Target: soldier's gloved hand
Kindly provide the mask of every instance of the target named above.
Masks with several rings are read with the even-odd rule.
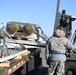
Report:
[[[72,51],[74,50],[70,50],[70,53],[74,52]]]
[[[65,57],[70,57],[71,55],[69,54],[73,53],[73,50],[67,50],[65,54],[67,56]]]

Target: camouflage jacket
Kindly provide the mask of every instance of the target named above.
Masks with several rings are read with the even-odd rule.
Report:
[[[46,60],[47,60],[50,55],[51,62],[52,61],[58,61],[56,60],[61,61],[66,61],[66,57],[65,54],[67,50],[69,50],[76,49],[76,45],[75,47],[67,38],[63,36],[59,33],[55,32],[55,34],[49,38],[46,44],[45,56]],[[57,52],[61,54],[53,54],[53,52]]]

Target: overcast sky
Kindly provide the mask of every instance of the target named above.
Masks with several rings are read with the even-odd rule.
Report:
[[[44,32],[48,37],[52,35],[54,27],[55,19],[56,12],[57,0],[0,0],[0,23],[4,22],[3,23],[5,27],[6,25],[9,20],[13,20],[18,21],[27,22],[36,23],[40,25]],[[65,9],[67,14],[69,15],[73,15],[76,16],[76,0],[61,0],[60,2],[60,6],[59,10],[60,12],[64,9]],[[73,22],[73,33],[76,28],[76,22]]]

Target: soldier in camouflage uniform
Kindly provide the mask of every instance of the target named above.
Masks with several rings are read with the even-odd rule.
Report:
[[[63,27],[59,26],[55,31],[53,35],[53,36],[50,37],[47,42],[45,54],[46,58],[47,61],[49,57],[49,60],[50,58],[49,62],[48,75],[55,75],[53,74],[58,75],[64,75],[64,70],[65,66],[66,56],[65,54],[67,49],[72,50],[72,49],[76,49],[76,46],[72,45],[69,41],[65,36],[65,31],[64,33]]]

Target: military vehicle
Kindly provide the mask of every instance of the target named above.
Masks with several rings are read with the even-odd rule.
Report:
[[[40,56],[40,51],[43,47],[44,49],[44,47],[40,45],[41,43],[44,39],[46,40],[48,39],[46,35],[45,35],[43,31],[39,25],[34,23],[33,25],[33,23],[29,23],[28,21],[28,23],[15,21],[9,21],[6,26],[7,27],[2,26],[2,23],[0,26],[0,75],[20,75],[18,74],[23,75],[32,75],[30,74],[34,75],[34,70],[38,69],[36,68],[40,66],[41,62],[40,62],[42,58]],[[42,38],[42,40],[39,39]]]
[[[41,59],[37,52],[40,52],[37,50],[41,50],[40,49],[45,47],[47,39],[49,38],[44,34],[44,33],[40,26],[36,24],[28,23],[13,21],[9,21],[6,26],[6,28],[2,27],[0,29],[0,75],[10,75],[15,74],[28,75],[32,75],[30,74],[35,75],[33,74],[33,70],[35,70],[38,66],[39,68],[39,66]],[[72,37],[72,23],[72,22],[76,20],[76,17],[74,16],[68,15],[66,14],[66,10],[63,10],[61,14],[59,11],[59,6],[60,0],[58,0],[57,4],[56,15],[54,27],[54,31],[56,28],[56,27],[60,25],[63,26],[66,33],[66,37],[74,44],[76,43],[76,29],[75,31]],[[65,75],[76,75],[76,54],[74,49],[74,52],[69,52],[68,49],[66,54],[67,56],[67,60],[65,66],[66,66],[65,69]],[[41,41],[39,41],[40,36],[45,42],[45,43],[41,43]],[[71,36],[72,38],[71,40]],[[38,61],[37,59],[38,57]]]
[[[56,27],[60,25],[63,26],[64,29],[66,33],[66,37],[74,44],[76,43],[76,29],[74,33],[74,35],[72,32],[72,22],[76,20],[76,17],[74,16],[68,15],[66,14],[66,10],[62,10],[62,13],[59,12],[59,8],[60,0],[57,0],[57,6],[56,13],[55,22],[54,29],[55,31]],[[67,49],[66,57],[67,55],[67,60],[65,66],[66,66],[65,69],[65,75],[76,75],[76,52],[69,52]],[[73,36],[71,35],[73,34]],[[74,51],[76,51],[75,49]]]

